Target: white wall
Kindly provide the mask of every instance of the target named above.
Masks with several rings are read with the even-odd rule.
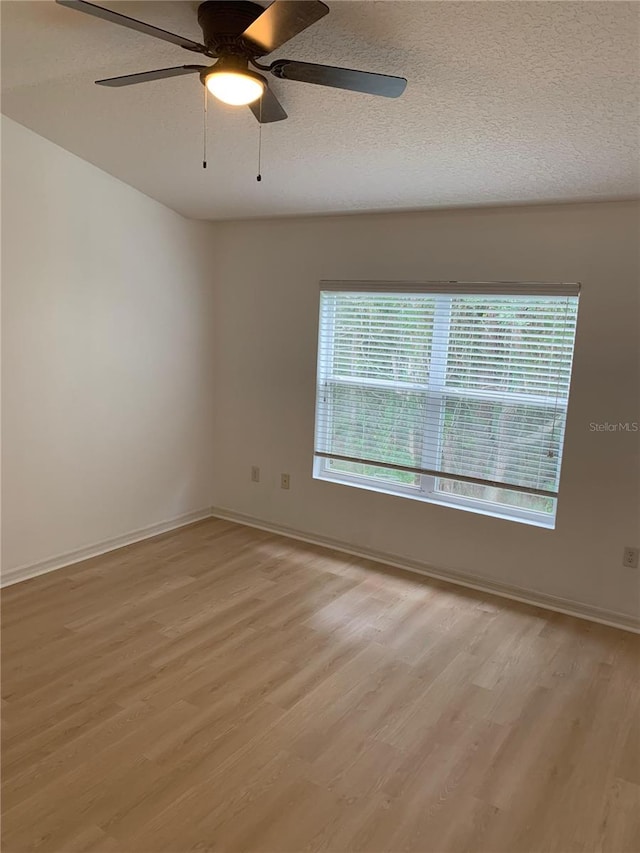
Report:
[[[96,168],[4,117],[2,121],[3,166],[2,205],[3,572],[9,577],[12,571],[203,509],[210,505],[211,323],[211,284],[206,265],[211,226],[190,222]]]
[[[640,545],[638,483],[640,434],[590,432],[590,422],[640,421],[638,342],[639,296],[638,259],[638,205],[618,203],[229,223],[215,225],[224,249],[216,257],[217,283],[215,330],[214,505],[259,519],[448,570],[632,616],[638,613],[638,572],[621,566],[623,545]],[[553,531],[311,479],[319,279],[526,280],[579,281],[583,284],[557,524]],[[279,490],[279,472],[291,473],[291,491]],[[252,464],[262,467],[262,483],[248,482]]]

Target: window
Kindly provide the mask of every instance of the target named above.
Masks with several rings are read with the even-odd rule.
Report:
[[[330,282],[321,285],[314,477],[434,502],[554,528],[578,302],[579,285],[523,284],[399,284]]]

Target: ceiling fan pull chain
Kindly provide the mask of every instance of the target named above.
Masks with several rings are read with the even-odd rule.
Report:
[[[263,95],[260,99],[259,118],[259,129],[258,152],[258,173],[256,179],[260,183],[262,179],[261,170],[261,151],[262,129],[262,113]]]
[[[207,87],[203,85],[204,93],[204,99],[203,122],[203,164],[202,162],[203,169],[207,169]]]

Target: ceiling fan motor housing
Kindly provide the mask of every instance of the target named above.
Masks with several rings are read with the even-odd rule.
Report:
[[[264,8],[258,4],[244,0],[205,0],[198,8],[198,21],[203,33],[203,42],[209,54],[213,56],[232,55],[251,57],[262,54],[260,48],[242,37],[242,33],[264,12]]]

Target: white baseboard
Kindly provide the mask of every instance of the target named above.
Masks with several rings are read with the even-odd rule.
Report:
[[[357,546],[317,534],[309,533],[259,519],[221,507],[211,507],[212,516],[328,548],[429,577],[567,615],[640,634],[640,619],[632,616],[528,589],[487,580],[481,577],[443,568],[438,569],[431,566],[372,549]]]
[[[5,587],[82,561],[170,531],[201,520],[211,517],[210,507],[202,510],[192,512],[100,542],[94,545],[62,554],[44,561],[3,571],[0,575],[0,587]]]
[[[216,517],[324,547],[418,574],[578,618],[633,632],[640,633],[640,619],[621,613],[542,593],[532,590],[490,581],[481,577],[444,568],[437,568],[388,553],[353,545],[343,541],[291,528],[220,507],[212,507],[179,516],[105,541],[40,562],[8,570],[1,573],[0,586],[5,587],[82,561],[179,528],[210,517]]]

